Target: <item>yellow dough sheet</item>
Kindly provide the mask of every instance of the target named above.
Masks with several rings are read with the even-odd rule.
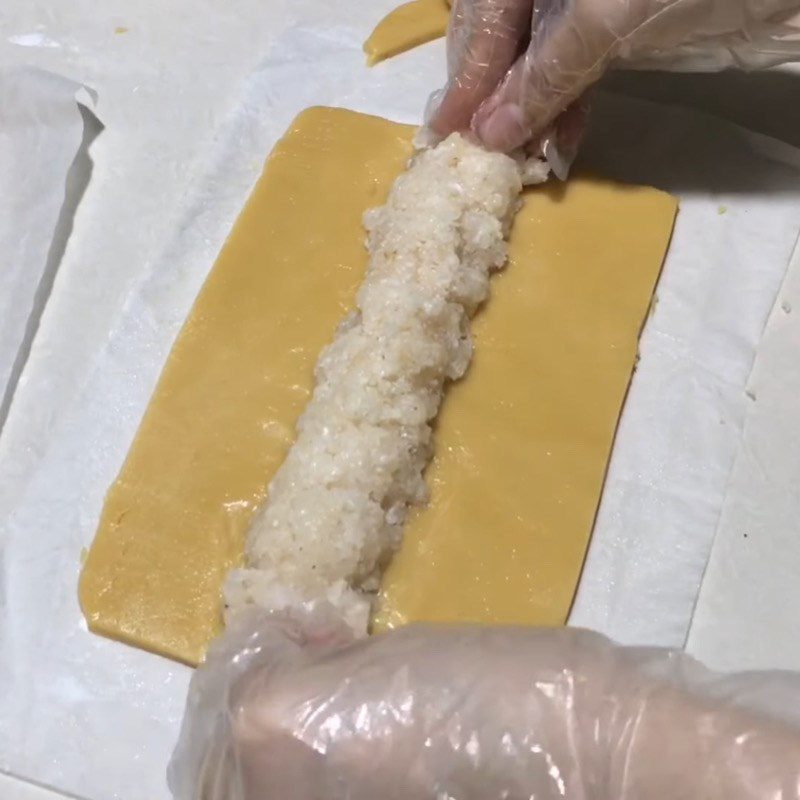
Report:
[[[445,35],[449,18],[450,8],[447,0],[413,0],[394,9],[379,22],[364,44],[364,48],[369,66]]]
[[[367,262],[361,216],[365,209],[382,203],[411,152],[412,127],[340,109],[312,108],[299,115],[276,147],[204,285],[170,355],[119,476],[110,489],[80,581],[80,601],[91,630],[194,665],[220,627],[220,586],[228,569],[240,561],[248,522],[291,442],[295,423],[310,394],[316,357],[350,307]],[[548,623],[563,621],[571,602],[599,498],[615,427],[636,356],[637,339],[670,236],[677,203],[664,193],[578,176],[569,182],[530,191],[514,224],[507,269],[493,279],[491,300],[475,321],[476,359],[466,379],[451,387],[436,430],[436,456],[428,474],[434,492],[431,506],[412,517],[403,547],[386,576],[377,628],[411,619],[470,619]]]

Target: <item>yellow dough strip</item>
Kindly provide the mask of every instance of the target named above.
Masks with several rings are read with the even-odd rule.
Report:
[[[372,66],[384,60],[445,35],[449,19],[450,9],[447,0],[413,0],[397,7],[379,22],[364,44],[368,67]]]

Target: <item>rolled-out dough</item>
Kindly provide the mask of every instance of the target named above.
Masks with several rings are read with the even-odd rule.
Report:
[[[299,115],[272,153],[176,341],[119,476],[110,489],[80,581],[80,604],[93,631],[196,665],[220,627],[220,585],[228,569],[240,561],[247,524],[291,442],[294,425],[310,393],[316,357],[350,307],[367,262],[361,218],[364,209],[381,203],[411,152],[412,127],[340,109],[312,108]],[[411,519],[404,545],[386,576],[377,628],[411,619],[465,619],[550,623],[563,622],[573,595],[599,498],[614,431],[636,356],[637,341],[670,236],[676,205],[671,197],[651,189],[626,187],[588,177],[530,191],[513,227],[507,269],[495,279],[492,299],[475,322],[476,360],[466,379],[452,387],[436,429],[436,453],[429,477],[434,491],[431,506]]]

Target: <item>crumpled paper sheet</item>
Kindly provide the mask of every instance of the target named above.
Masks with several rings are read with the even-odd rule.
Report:
[[[749,399],[742,440],[729,485],[718,529],[687,641],[687,650],[719,670],[784,669],[800,671],[800,414],[797,407],[800,396],[800,252],[797,248],[758,350],[747,391]]]
[[[163,219],[129,217],[118,197],[108,210],[88,191],[92,212],[114,230],[94,231],[96,249],[107,247],[109,276],[98,272],[99,287],[75,293],[76,275],[64,281],[45,339],[36,341],[20,400],[0,441],[0,497],[5,595],[0,626],[0,686],[0,766],[94,800],[156,800],[167,796],[163,774],[182,712],[189,669],[87,633],[75,596],[81,548],[91,543],[105,490],[121,464],[173,339],[270,148],[297,111],[313,103],[338,104],[404,121],[417,121],[433,80],[445,73],[442,43],[435,43],[369,70],[363,69],[362,39],[384,9],[360,0],[342,12],[299,1],[295,21],[246,85],[207,148],[194,163],[183,200]],[[597,130],[588,147],[588,162],[613,175],[626,163],[624,178],[643,183],[652,175],[681,196],[684,204],[659,293],[661,298],[643,345],[643,357],[625,417],[609,478],[609,492],[641,513],[599,529],[583,582],[599,589],[582,591],[576,613],[593,613],[600,627],[622,627],[621,590],[610,598],[597,576],[608,575],[636,601],[634,574],[638,561],[651,580],[663,551],[677,551],[682,559],[663,559],[658,581],[671,590],[657,600],[692,604],[698,586],[683,574],[683,558],[702,561],[716,520],[711,504],[692,505],[707,484],[696,486],[701,458],[712,486],[728,468],[741,420],[734,369],[752,353],[800,223],[800,203],[795,173],[752,148],[752,139],[718,121],[607,97],[600,104]],[[50,374],[59,358],[77,358],[57,321],[82,317],[80,346],[86,357],[76,379],[58,371],[59,402],[49,399]],[[97,160],[111,159],[125,141],[110,134],[122,115],[118,104],[96,149]],[[615,559],[609,535],[623,537],[627,549],[640,540],[636,558]],[[135,206],[142,192],[158,195],[159,184],[120,186]],[[120,301],[93,314],[101,287],[111,285]],[[675,634],[680,613],[661,629],[658,615],[649,629],[666,639]],[[726,433],[703,433],[698,445],[697,427],[710,418]],[[722,300],[736,290],[737,315],[725,315]],[[112,244],[118,246],[126,276],[117,276]],[[697,531],[703,555],[696,551],[688,530]],[[660,358],[645,381],[647,360]],[[85,229],[76,249],[90,246]],[[713,243],[727,254],[716,261]],[[717,377],[712,382],[702,376],[708,368]],[[52,419],[35,408],[44,403]],[[154,247],[153,230],[164,235]],[[681,522],[676,536],[670,518]]]
[[[3,425],[13,392],[27,358],[44,306],[47,302],[71,227],[75,209],[89,178],[87,146],[80,104],[90,109],[95,100],[83,86],[58,75],[33,68],[0,68],[0,225],[0,430]]]

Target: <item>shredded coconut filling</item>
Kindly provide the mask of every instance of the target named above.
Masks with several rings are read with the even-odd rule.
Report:
[[[530,179],[530,166],[502,154],[486,152],[455,133],[436,147],[419,153],[393,186],[385,206],[365,213],[370,262],[353,311],[341,324],[332,343],[322,353],[315,369],[316,389],[298,423],[296,441],[269,486],[267,499],[252,522],[246,549],[247,568],[231,571],[223,591],[229,615],[253,604],[274,610],[316,599],[329,600],[357,632],[366,632],[371,605],[384,567],[399,544],[409,508],[428,501],[423,471],[432,455],[431,423],[438,411],[446,382],[463,376],[473,353],[468,321],[489,293],[489,274],[503,266],[506,258],[505,241],[524,181]]]

